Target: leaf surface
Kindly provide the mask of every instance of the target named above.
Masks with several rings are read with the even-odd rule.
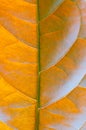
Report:
[[[0,129],[3,130],[85,130],[86,126],[86,63],[86,57],[85,20],[86,11],[85,7],[86,3],[84,0],[46,0],[14,0],[16,1],[8,0],[0,0],[0,63]]]

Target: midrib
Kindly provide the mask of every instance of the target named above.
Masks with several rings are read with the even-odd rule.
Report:
[[[35,130],[39,130],[39,125],[40,121],[39,117],[40,119],[39,107],[40,109],[40,27],[39,23],[40,19],[39,8],[39,0],[37,0],[37,37],[38,41],[37,39],[38,44],[37,42],[38,46],[38,58],[37,56],[38,60],[37,59],[38,63],[38,77],[37,90],[37,101],[36,114],[36,121],[35,124],[36,122],[35,128],[36,126]]]

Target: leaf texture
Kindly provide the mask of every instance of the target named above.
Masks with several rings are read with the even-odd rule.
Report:
[[[35,128],[35,114],[37,90],[37,61],[37,36],[36,29],[37,31],[36,16],[36,2],[34,1],[29,1],[21,0],[17,1],[17,0],[13,1],[11,0],[5,1],[7,0],[1,0],[0,3],[0,35],[0,76],[1,74],[0,83],[0,89],[1,87],[0,96],[0,129],[3,130],[34,130]]]
[[[86,130],[86,38],[86,28],[86,17],[85,19],[86,11],[86,1],[84,0],[28,0],[7,0],[0,0],[0,63],[0,130]]]
[[[53,10],[51,15],[50,15],[45,19],[41,21],[40,22],[40,35],[41,33],[40,40],[40,54],[41,69],[44,70],[49,68],[55,64],[60,60],[62,59],[62,58],[67,52],[71,47],[76,40],[79,32],[80,26],[80,13],[78,8],[75,3],[70,0],[67,0],[63,2],[60,7],[56,9],[54,13]],[[76,31],[75,29],[76,27]],[[45,63],[44,61],[45,59]],[[62,51],[63,50],[65,51]]]

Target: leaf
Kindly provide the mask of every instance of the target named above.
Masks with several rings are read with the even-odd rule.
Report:
[[[84,38],[86,38],[86,30],[85,32],[86,28],[86,1],[84,0],[76,0],[78,6],[80,10],[81,16],[81,26],[80,30],[79,37]]]
[[[85,130],[86,126],[86,77],[86,55],[85,22],[85,8],[86,2],[83,0],[46,0],[14,0],[16,1],[8,0],[0,0],[0,63],[0,124],[0,129],[3,130]]]
[[[35,114],[36,100],[37,92],[36,94],[37,88],[36,90],[37,78],[37,54],[36,43],[37,45],[36,38],[36,4],[34,3],[32,4],[23,0],[15,1],[10,0],[6,1],[7,0],[1,0],[0,3],[0,9],[1,7],[0,14],[0,34],[1,32],[0,39],[0,76],[1,74],[0,86],[1,90],[0,95],[0,125],[1,129],[6,130],[10,129],[14,130],[29,130],[27,129],[33,130],[35,127]],[[32,35],[30,36],[28,38],[28,35]],[[28,14],[28,10],[29,8],[29,12]]]
[[[55,103],[54,103],[45,109],[41,110],[40,115],[41,119],[40,124],[44,127],[43,129],[45,128],[50,129],[50,128],[54,130],[55,128],[55,130],[59,129],[64,130],[64,129],[69,130],[79,130],[82,126],[86,120],[86,102],[85,104],[86,98],[86,89],[84,88],[82,88],[78,86],[77,88],[72,91],[69,95],[59,101]]]
[[[67,54],[61,61],[54,66],[47,70],[41,73],[41,98],[40,96],[42,106],[45,106],[50,104],[60,99],[65,96],[78,85],[81,80],[85,74],[86,64],[86,40],[78,39],[77,41]],[[83,71],[82,69],[83,67]]]
[[[75,4],[75,3],[70,0],[66,0],[58,9],[57,7],[57,10],[45,19],[40,22],[40,44],[40,50],[41,48],[40,54],[41,70],[44,70],[49,68],[55,64],[61,59],[63,58],[63,57],[69,50],[76,40],[79,32],[80,26],[80,14],[79,10]]]

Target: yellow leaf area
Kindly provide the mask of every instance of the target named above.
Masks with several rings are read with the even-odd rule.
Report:
[[[36,16],[36,4],[35,0],[28,0],[30,1],[24,0],[14,0],[16,1],[10,0],[1,0],[0,3],[0,130],[34,130],[35,128],[35,114],[37,90],[36,88],[37,86],[37,36],[36,29],[37,31]]]
[[[86,4],[85,0],[13,0],[0,0],[0,130],[86,130],[86,38],[86,34],[85,30],[86,26],[86,8]]]

